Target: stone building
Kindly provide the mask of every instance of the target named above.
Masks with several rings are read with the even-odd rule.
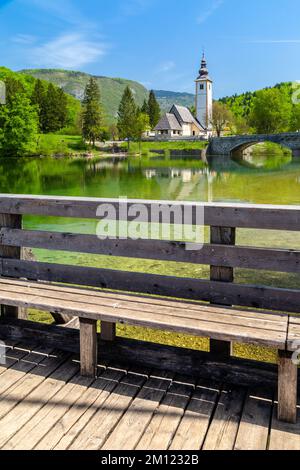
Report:
[[[164,138],[169,139],[182,137],[187,138],[199,137],[206,138],[210,137],[212,134],[212,126],[213,88],[213,83],[208,72],[205,56],[203,56],[198,78],[196,80],[196,95],[195,99],[196,117],[194,117],[190,110],[184,106],[173,105],[169,113],[164,114],[157,125],[154,130],[157,138]]]

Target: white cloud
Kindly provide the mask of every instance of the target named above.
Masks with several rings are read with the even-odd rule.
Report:
[[[35,64],[41,67],[68,68],[78,68],[87,64],[92,63],[104,56],[109,46],[106,44],[86,39],[85,35],[80,33],[73,33],[71,34],[65,34],[39,47],[34,48],[32,51],[32,59]]]
[[[209,8],[205,10],[198,16],[197,21],[198,24],[202,24],[206,22],[209,17],[213,15],[216,10],[224,3],[224,0],[213,0]]]

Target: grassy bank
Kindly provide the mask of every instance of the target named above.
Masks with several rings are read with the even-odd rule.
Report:
[[[37,152],[38,155],[48,156],[57,155],[70,155],[87,151],[87,147],[83,141],[81,136],[58,135],[56,134],[41,134],[38,139]]]
[[[290,155],[292,153],[290,149],[287,148],[271,142],[265,142],[256,145],[251,148],[251,154],[254,156],[260,156],[264,154],[266,154],[276,156]]]
[[[156,150],[161,150],[165,151],[172,150],[200,150],[205,148],[208,144],[208,142],[201,141],[197,142],[184,141],[164,142],[158,141],[156,142],[142,142],[141,147],[141,152],[143,155],[147,155],[152,152]],[[140,144],[137,142],[130,142],[130,153],[135,154],[140,153]],[[120,146],[125,150],[127,150],[128,144],[124,143]]]

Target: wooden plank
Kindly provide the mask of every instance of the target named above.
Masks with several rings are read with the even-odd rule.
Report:
[[[207,352],[193,350],[118,337],[116,342],[107,343],[99,342],[101,362],[120,362],[125,365],[134,364],[144,367],[154,368],[160,370],[168,370],[193,377],[201,377],[205,380],[220,382],[225,381],[229,383],[245,387],[263,384],[273,388],[277,385],[278,369],[276,365],[236,358],[221,358]],[[79,330],[64,328],[53,325],[40,324],[28,321],[9,319],[5,323],[0,323],[0,333],[2,338],[15,338],[31,341],[38,337],[43,344],[53,347],[57,347],[72,353],[79,354]]]
[[[288,333],[287,342],[287,350],[290,351],[299,351],[300,347],[300,317],[290,316],[289,319]]]
[[[78,372],[78,363],[69,361],[66,363],[61,365],[52,376],[45,379],[40,385],[33,389],[30,394],[26,396],[26,399],[18,403],[9,413],[2,417],[0,421],[1,425],[0,442],[0,447],[2,448],[12,436],[16,434],[43,406],[47,404],[50,399]]]
[[[103,450],[134,450],[145,430],[151,421],[153,415],[170,386],[171,386],[173,374],[168,372],[163,373],[152,374],[118,423],[113,432],[111,433],[106,441],[102,438],[102,444],[98,442],[99,448]]]
[[[45,281],[72,284],[131,292],[171,297],[179,299],[201,300],[221,305],[222,304],[246,306],[255,308],[281,310],[285,312],[300,313],[300,290],[276,288],[265,286],[260,286],[208,281],[200,279],[182,278],[177,277],[138,273],[104,269],[55,264],[12,260],[5,259],[0,266],[0,272],[3,276],[17,278],[25,278],[38,281]]]
[[[135,397],[139,392],[147,377],[144,373],[137,374],[131,372],[126,375],[110,395],[105,402],[100,404],[95,413],[82,430],[81,425],[79,433],[77,427],[76,435],[68,449],[73,450],[98,450],[105,442],[117,425],[120,419],[130,406]],[[54,449],[61,450],[61,444]]]
[[[92,383],[94,379],[87,378],[76,375],[70,382],[65,384],[26,424],[3,446],[3,450],[32,450],[47,433],[68,410],[87,389]]]
[[[97,375],[97,322],[89,319],[80,317],[80,355],[81,375],[87,377],[91,377],[95,378]]]
[[[183,417],[171,443],[170,450],[174,450],[178,451],[196,449],[198,450],[202,448],[212,417],[215,408],[219,393],[219,387],[206,384],[201,385],[199,384],[193,394]]]
[[[300,412],[298,407],[298,418],[296,424],[286,423],[278,420],[277,416],[278,412],[277,405],[274,405],[273,413],[273,417],[271,427],[269,441],[269,450],[271,451],[275,450],[276,451],[282,450],[283,451],[299,451],[300,447]]]
[[[238,432],[240,417],[242,412],[245,396],[245,392],[241,388],[235,389],[231,389],[225,388],[222,392],[208,432],[203,446],[203,450],[233,450]]]
[[[192,380],[180,380],[178,377],[172,384],[166,395],[163,399],[145,430],[135,450],[168,450],[173,438],[177,432],[178,427],[185,413],[185,410],[190,400],[191,395],[195,387]]]
[[[10,361],[12,367],[5,366],[6,370],[3,371],[0,376],[0,389],[1,393],[0,400],[1,404],[0,411],[0,417],[7,413],[12,406],[12,402],[8,398],[14,390],[22,390],[22,395],[19,391],[17,394],[20,401],[24,395],[26,396],[27,388],[23,385],[26,381],[26,377],[33,369],[38,370],[37,367],[46,360],[47,354],[50,354],[54,349],[48,346],[40,347],[38,352],[28,346],[28,350],[19,350],[17,355],[16,353]]]
[[[268,312],[263,313],[205,305],[190,302],[186,303],[162,299],[123,295],[110,292],[99,293],[92,290],[87,290],[42,284],[23,281],[14,281],[1,279],[0,282],[0,293],[12,292],[14,294],[19,293],[25,295],[36,296],[39,300],[42,298],[50,302],[63,300],[70,301],[72,306],[76,301],[84,313],[85,307],[94,306],[99,308],[104,307],[110,307],[117,311],[136,311],[138,315],[142,312],[151,314],[157,314],[199,320],[203,319],[209,321],[252,328],[279,331],[287,330],[288,318],[286,315],[280,315]],[[112,339],[109,335],[108,340]]]
[[[166,201],[125,200],[122,202],[130,208],[136,204],[144,204],[148,212],[154,207],[156,211],[163,204],[177,208],[181,210],[185,207],[195,207],[192,221],[194,225],[196,221],[196,210],[204,210],[205,214],[205,224],[213,226],[223,226],[249,228],[272,229],[298,231],[300,230],[300,206],[239,204],[223,203],[196,203],[188,202]],[[134,220],[135,216],[127,217],[126,210],[119,214],[120,204],[120,199],[70,198],[55,196],[31,196],[0,194],[0,211],[4,213],[68,217],[95,219],[99,205],[109,205],[116,209],[116,213],[118,220]],[[112,211],[111,217],[115,217],[114,211]]]
[[[272,413],[272,405],[273,399],[271,391],[259,388],[250,390],[247,394],[245,405],[243,411],[235,445],[234,450],[266,450],[268,445],[269,430]]]
[[[13,214],[5,213],[0,213],[0,230],[4,227],[8,227],[12,228],[21,229],[22,227],[22,216]],[[17,246],[18,247],[11,246],[7,246],[0,241],[0,258],[13,259],[21,259],[21,248]],[[3,304],[1,307],[1,315],[16,318],[18,318],[19,314],[19,308],[11,306],[7,306]]]
[[[11,367],[24,357],[24,356],[28,354],[28,350],[22,349],[20,342],[11,340],[4,340],[6,341],[1,340],[2,343],[0,347],[0,375],[5,372]],[[20,347],[17,346],[19,343]]]
[[[267,328],[264,324],[263,328],[247,326],[247,324],[243,323],[245,319],[237,317],[238,321],[234,324],[227,322],[224,314],[221,321],[215,321],[213,315],[207,317],[199,312],[199,319],[191,318],[189,311],[185,317],[183,310],[182,315],[158,314],[140,311],[137,315],[137,312],[129,309],[119,311],[118,305],[106,306],[102,305],[81,303],[75,300],[71,301],[66,301],[57,299],[53,299],[32,294],[27,294],[26,289],[21,292],[15,292],[0,290],[0,300],[8,305],[21,306],[77,316],[91,320],[98,320],[115,323],[120,323],[153,328],[170,331],[178,331],[189,334],[230,341],[234,340],[247,343],[273,346],[279,349],[285,349],[286,345],[287,327],[287,317],[286,323],[282,323],[283,317],[279,317],[281,328],[277,331],[272,328],[272,324]]]
[[[2,244],[12,247],[22,247],[39,248],[113,256],[117,257],[138,258],[212,265],[215,278],[218,272],[216,266],[221,266],[219,273],[224,272],[225,267],[244,268],[296,273],[300,273],[300,251],[281,249],[270,249],[239,246],[229,246],[233,243],[229,233],[233,233],[233,229],[223,229],[225,237],[221,237],[218,228],[212,227],[214,234],[212,244],[206,244],[200,249],[188,250],[185,242],[154,240],[133,240],[127,239],[109,240],[101,240],[95,235],[27,230],[4,228],[0,229],[0,239]]]
[[[116,324],[102,321],[101,324],[101,339],[104,341],[114,341],[116,338]]]
[[[286,326],[288,319],[287,315],[266,311],[255,311],[240,309],[236,307],[222,307],[219,305],[209,305],[204,303],[189,301],[180,301],[173,299],[137,295],[91,289],[84,289],[71,286],[65,286],[1,278],[0,283],[0,291],[9,291],[35,295],[45,298],[59,300],[62,298],[66,300],[76,301],[82,304],[109,306],[121,309],[127,309],[147,312],[152,313],[175,315],[199,319],[199,315],[205,314],[207,316],[214,315],[213,319],[222,322],[225,318],[228,323],[236,324],[240,318],[246,326],[253,326],[255,321],[255,327],[268,328],[280,331],[282,326]]]
[[[58,450],[65,450],[81,432],[89,422],[98,409],[102,406],[124,376],[126,370],[110,368],[108,368],[103,374],[94,381],[92,385],[77,398],[69,409],[65,411],[64,415],[60,417],[54,426],[41,436],[35,448],[37,450],[51,450],[55,448]]]
[[[236,232],[235,228],[216,226],[212,226],[210,231],[211,237],[211,243],[215,244],[214,243],[222,245],[235,245],[236,239]],[[214,265],[212,260],[210,270],[210,277],[211,281],[229,283],[233,283],[234,279],[234,272],[233,268],[229,267],[225,267],[221,265]],[[231,345],[229,342],[221,341],[216,341],[212,338],[210,341],[210,351],[220,354],[230,356],[231,354]]]
[[[297,416],[297,387],[298,367],[292,360],[292,354],[285,351],[279,351],[279,359],[278,382],[278,420],[296,424]]]

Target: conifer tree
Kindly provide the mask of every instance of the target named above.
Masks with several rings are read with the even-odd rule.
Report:
[[[43,123],[45,120],[45,115],[44,117],[45,110],[46,92],[46,88],[44,83],[39,79],[38,79],[35,84],[33,92],[31,98],[31,103],[36,107],[39,118],[39,127],[40,131],[44,131],[43,127]]]
[[[95,146],[95,143],[101,132],[101,127],[103,123],[103,112],[101,102],[101,96],[99,87],[95,78],[91,77],[91,78],[86,87],[85,92],[83,103],[82,120],[82,130],[83,138],[87,140],[89,144]]]
[[[149,117],[149,108],[148,101],[145,99],[142,106],[141,111],[143,114],[147,114]]]
[[[43,132],[49,133],[58,131],[61,127],[61,124],[59,115],[59,111],[60,105],[58,93],[56,88],[51,82],[48,86],[48,89],[45,98],[44,106],[41,118],[41,128]]]
[[[137,108],[131,89],[128,87],[126,87],[119,107],[118,116],[118,123],[119,137],[122,139],[128,139],[128,150],[130,147],[130,140],[135,139],[135,129],[137,114]]]
[[[150,121],[150,125],[152,129],[157,125],[160,119],[161,113],[160,107],[153,90],[152,89],[149,96],[148,105],[148,112]]]

